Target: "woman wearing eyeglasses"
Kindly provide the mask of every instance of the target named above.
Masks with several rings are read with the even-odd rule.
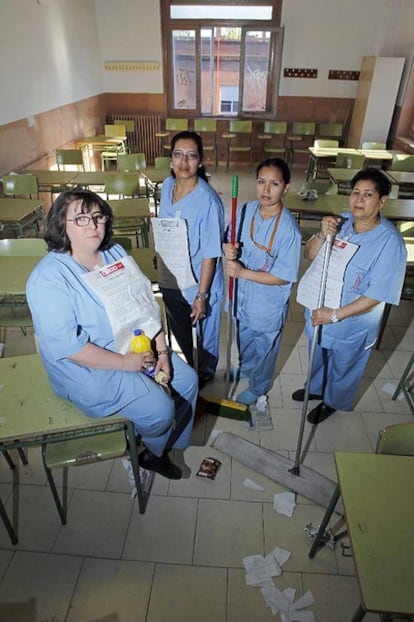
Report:
[[[203,147],[201,138],[196,132],[184,131],[174,136],[171,143],[171,158],[172,174],[163,183],[162,187],[159,214],[159,218],[179,218],[185,220],[188,236],[188,251],[190,267],[195,279],[195,284],[181,289],[170,287],[160,280],[160,288],[164,297],[170,326],[182,351],[190,365],[194,365],[193,356],[192,327],[196,326],[198,341],[198,371],[200,388],[208,381],[214,377],[219,357],[219,343],[221,312],[221,306],[224,290],[223,268],[221,259],[224,228],[224,209],[221,199],[208,182],[203,162]]]
[[[111,243],[113,214],[110,206],[96,194],[82,189],[75,189],[61,193],[48,213],[45,239],[49,252],[37,265],[28,279],[26,291],[40,353],[52,387],[59,396],[72,402],[87,415],[99,418],[115,413],[132,421],[146,448],[139,456],[141,466],[171,479],[181,479],[181,470],[171,462],[168,452],[171,448],[186,448],[190,441],[198,384],[195,372],[176,355],[168,350],[162,328],[154,330],[154,341],[157,354],[155,373],[162,371],[164,379],[172,388],[172,398],[162,387],[144,373],[144,363],[154,355],[150,353],[137,354],[127,351],[124,355],[116,351],[112,303],[119,303],[120,291],[112,292],[110,285],[106,297],[100,296],[92,286],[90,278],[96,270],[109,266],[107,272],[120,267],[120,275],[128,255],[120,245]],[[152,302],[151,284],[141,274],[143,286],[148,291],[149,307],[158,308]],[[156,317],[154,326],[161,326]]]
[[[224,252],[226,259],[226,275],[235,279],[234,302],[233,313],[236,319],[239,354],[239,366],[238,375],[249,379],[249,386],[237,396],[237,401],[249,405],[255,404],[258,398],[267,394],[272,384],[277,355],[287,314],[289,298],[293,284],[297,279],[301,246],[301,235],[294,219],[283,203],[283,196],[287,193],[290,183],[290,170],[286,163],[278,158],[270,158],[258,165],[256,172],[256,200],[248,202],[238,211],[236,225],[236,244],[224,244]],[[263,409],[263,397],[260,402]]]

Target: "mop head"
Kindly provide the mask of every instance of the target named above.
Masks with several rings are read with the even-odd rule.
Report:
[[[251,417],[248,406],[234,401],[221,398],[210,397],[207,399],[199,395],[197,406],[197,413],[210,414],[243,421],[249,421]]]

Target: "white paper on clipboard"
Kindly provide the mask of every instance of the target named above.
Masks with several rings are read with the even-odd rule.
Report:
[[[358,245],[353,243],[339,238],[335,238],[330,255],[328,266],[328,271],[325,294],[323,305],[335,309],[341,306],[341,298],[344,282],[344,278],[345,270],[349,262],[358,249]],[[299,282],[297,290],[297,302],[312,310],[318,307],[319,294],[321,286],[326,240],[315,258]]]
[[[122,354],[126,354],[130,349],[130,343],[135,329],[139,328],[145,331],[146,335],[151,339],[162,329],[160,308],[153,294],[150,281],[141,271],[132,257],[128,256],[82,275],[83,279],[103,303],[113,330],[115,350]]]
[[[161,287],[184,290],[197,284],[192,271],[189,250],[187,224],[185,220],[180,218],[154,218],[150,219],[152,223],[155,247],[159,257],[158,266],[158,281]]]

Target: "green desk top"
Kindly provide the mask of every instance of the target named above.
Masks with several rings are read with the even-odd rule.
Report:
[[[0,222],[17,222],[23,220],[38,210],[44,203],[44,201],[39,199],[30,199],[8,198],[0,198]]]
[[[40,259],[40,256],[0,256],[0,293],[15,294],[24,294],[27,280],[31,272]]]
[[[361,169],[355,169],[328,167],[327,171],[332,181],[336,183],[341,182],[350,182],[354,176]]]
[[[83,186],[94,185],[105,186],[105,178],[112,175],[121,174],[117,171],[86,171],[84,172],[80,172],[76,174],[72,181],[76,185]],[[135,171],[128,172],[123,172],[122,175],[125,176],[132,176],[137,178],[139,172]]]
[[[115,415],[101,419],[94,419],[86,416],[72,404],[61,399],[53,393],[39,355],[35,354],[0,359],[0,449],[3,442],[19,441],[20,446],[37,439],[39,441],[43,435],[70,432],[87,428],[94,428],[108,424],[122,424],[123,419]]]
[[[147,178],[151,183],[158,184],[165,180],[171,173],[171,169],[167,167],[164,168],[149,167],[139,172],[142,176]]]
[[[414,185],[414,172],[404,171],[399,171],[387,170],[386,173],[393,183],[404,185]]]
[[[56,185],[61,185],[63,186],[69,184],[75,178],[79,171],[68,171],[50,170],[26,169],[24,172],[27,174],[31,174],[37,177],[38,185],[40,187],[52,187]]]
[[[18,256],[28,256],[39,257],[43,256],[47,253],[47,249],[45,241],[39,238],[13,238],[7,239],[0,240],[0,257],[9,256],[15,257]]]
[[[409,456],[342,453],[334,453],[338,477],[353,555],[354,562],[360,587],[362,604],[367,611],[388,613],[414,614],[414,458]]]
[[[299,196],[293,193],[288,193],[284,201],[289,210],[303,214],[318,214],[322,216],[330,214],[337,214],[343,211],[349,211],[349,197],[342,195],[320,195],[316,201],[302,201]],[[394,221],[403,220],[410,221],[414,220],[414,199],[388,199],[380,212],[387,218]]]

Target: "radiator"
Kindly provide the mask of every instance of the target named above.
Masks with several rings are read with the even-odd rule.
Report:
[[[147,165],[153,165],[156,157],[160,155],[162,150],[160,140],[155,137],[155,133],[161,131],[161,115],[155,115],[145,114],[140,115],[124,114],[113,114],[108,117],[111,124],[115,119],[120,120],[129,120],[134,121],[135,129],[133,133],[128,133],[128,143],[129,151],[134,152],[144,152]]]

